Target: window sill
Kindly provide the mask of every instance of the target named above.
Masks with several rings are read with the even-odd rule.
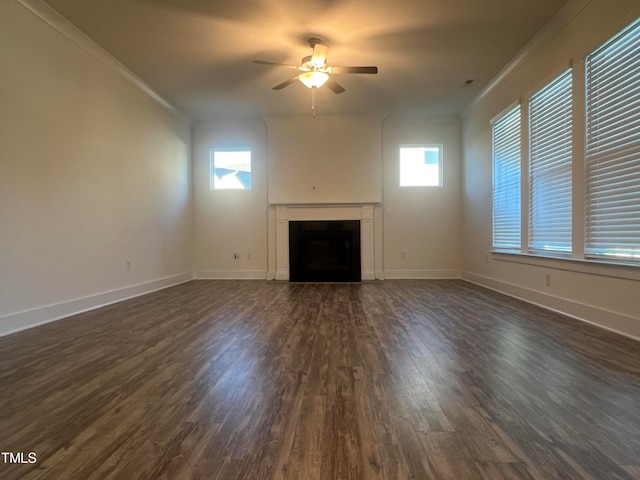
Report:
[[[494,261],[499,261],[523,264],[554,269],[600,276],[624,279],[636,281],[640,281],[640,264],[604,262],[594,260],[580,259],[558,256],[546,256],[516,252],[512,252],[493,250],[489,251]]]

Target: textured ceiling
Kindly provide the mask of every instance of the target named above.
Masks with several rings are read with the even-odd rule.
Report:
[[[379,75],[342,75],[334,77],[347,91],[338,96],[325,88],[319,89],[316,102],[318,114],[391,115],[458,114],[492,77],[496,75],[567,1],[560,0],[188,0],[46,0],[48,4],[148,84],[167,100],[196,121],[253,119],[273,116],[310,114],[311,92],[298,81],[279,92],[271,88],[292,76],[292,71],[252,63],[253,59],[295,64],[311,52],[305,41],[310,36],[318,36],[329,46],[328,63],[332,65],[378,65]],[[475,81],[469,88],[463,85],[470,79]]]

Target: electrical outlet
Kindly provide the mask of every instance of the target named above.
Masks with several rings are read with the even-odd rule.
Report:
[[[246,259],[249,261],[252,260],[252,255],[251,253],[247,253],[246,255]]]
[[[552,274],[548,273],[546,274],[545,275],[545,286],[550,287],[551,285],[551,275]]]
[[[405,260],[406,258],[406,253],[404,252],[400,252],[400,258],[401,260]]]
[[[131,260],[126,260],[126,270],[129,271],[131,270]]]
[[[239,260],[240,259],[240,255],[239,253],[235,253],[234,252],[233,257],[235,260]]]

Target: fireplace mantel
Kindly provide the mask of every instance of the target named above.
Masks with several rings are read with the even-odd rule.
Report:
[[[375,280],[374,261],[374,204],[289,204],[285,205],[272,205],[275,209],[275,243],[276,265],[275,280],[289,280],[289,221],[322,220],[360,220],[361,249],[361,262],[362,280]]]

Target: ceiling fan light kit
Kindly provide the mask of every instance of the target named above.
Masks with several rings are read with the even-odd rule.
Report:
[[[310,72],[305,72],[299,75],[298,78],[306,87],[311,88],[319,88],[323,86],[327,81],[329,79],[329,75],[327,73],[316,71],[308,71]]]
[[[312,90],[312,111],[315,118],[315,89],[319,88],[326,84],[328,88],[336,94],[344,93],[345,89],[330,77],[337,74],[377,74],[378,68],[374,66],[333,66],[327,65],[326,60],[329,47],[321,44],[318,38],[313,37],[308,39],[307,43],[313,50],[312,55],[302,58],[300,65],[291,65],[258,60],[252,61],[255,63],[272,66],[284,67],[302,72],[272,88],[279,91],[298,80]]]

